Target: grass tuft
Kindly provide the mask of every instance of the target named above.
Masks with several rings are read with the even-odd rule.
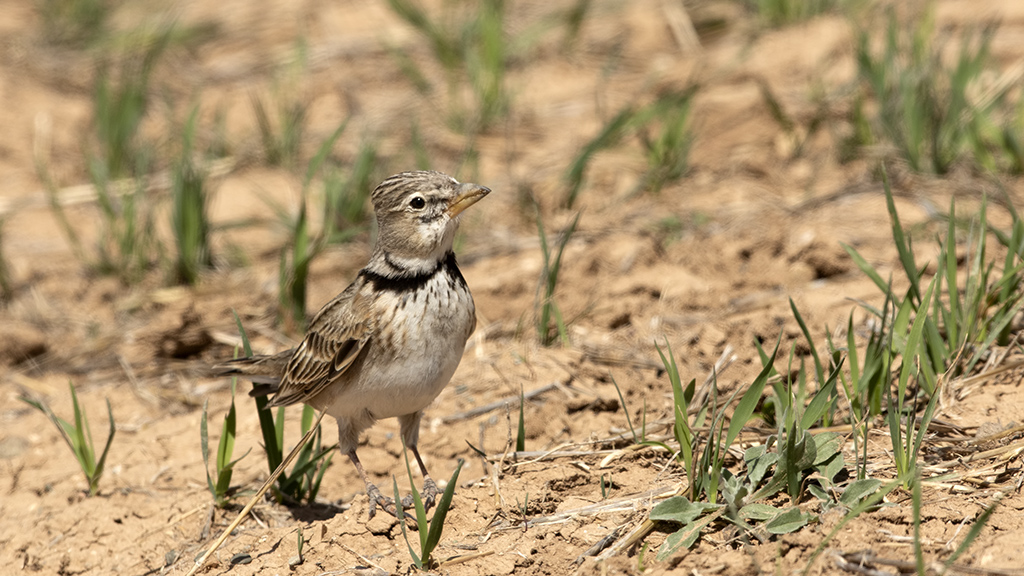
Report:
[[[913,22],[899,18],[895,10],[889,9],[882,39],[866,29],[859,33],[856,56],[862,92],[855,101],[851,116],[855,129],[853,144],[860,147],[879,145],[891,148],[913,171],[940,175],[948,173],[959,162],[969,163],[974,170],[984,172],[1018,172],[1021,168],[1020,140],[1017,132],[1024,104],[1013,82],[990,82],[994,71],[990,53],[996,25],[991,23],[979,30],[964,31],[952,66],[945,64],[948,41],[937,34],[932,8]],[[868,96],[874,100],[874,106],[867,107]]]
[[[356,236],[369,230],[372,214],[370,203],[370,195],[380,175],[378,147],[375,142],[367,141],[361,145],[346,175],[333,166],[326,169],[323,180],[325,207],[324,223],[325,229],[324,234],[327,242],[332,243],[346,242]]]
[[[69,381],[69,386],[74,414],[73,423],[56,416],[45,402],[22,395],[20,399],[45,414],[58,430],[67,445],[75,457],[83,474],[87,480],[89,496],[97,495],[99,482],[103,474],[106,460],[115,434],[115,423],[109,401],[106,401],[108,415],[109,431],[105,446],[97,459],[87,416],[81,409],[79,404],[74,386]]]
[[[665,185],[682,177],[689,168],[689,153],[693,140],[690,118],[692,100],[697,90],[697,85],[684,90],[667,92],[648,105],[639,107],[631,105],[626,106],[607,122],[599,133],[584,146],[566,173],[568,190],[563,204],[569,208],[574,206],[582,189],[587,169],[598,152],[618,146],[627,137],[636,136],[640,143],[647,161],[647,168],[637,185],[637,189],[657,192]]]
[[[308,274],[313,259],[320,254],[326,244],[327,235],[313,236],[310,231],[307,210],[308,199],[313,178],[318,174],[333,146],[344,130],[348,123],[343,123],[322,143],[314,157],[309,161],[303,183],[301,201],[298,215],[289,227],[289,244],[281,250],[278,279],[279,291],[279,318],[290,332],[303,332],[306,325],[306,303]]]
[[[447,121],[452,128],[469,134],[488,130],[507,114],[510,98],[505,86],[505,75],[509,49],[505,31],[505,0],[484,0],[478,3],[460,5],[453,2],[445,2],[441,13],[434,17],[416,0],[387,0],[392,11],[421,35],[444,72],[448,104]],[[422,70],[408,54],[394,50],[400,67],[421,93],[428,94],[435,90],[430,74]],[[472,102],[464,103],[463,88],[468,87]]]
[[[215,462],[214,475],[210,475],[209,466],[208,417],[207,413],[208,401],[204,402],[200,426],[201,449],[208,488],[217,506],[222,507],[226,506],[233,492],[230,484],[235,464],[247,455],[249,451],[236,459],[232,460],[236,435],[237,418],[236,414],[235,397],[237,378],[233,377],[231,385],[231,402],[229,410],[222,425]]]
[[[317,496],[325,471],[331,462],[336,444],[325,448],[321,446],[322,437],[319,420],[310,442],[305,442],[297,456],[292,470],[282,472],[277,478],[273,493],[278,501],[286,501],[296,503],[306,502],[311,504]],[[256,405],[267,463],[272,476],[284,459],[284,444],[285,407],[278,407],[276,418],[268,406],[269,401],[266,396],[255,396],[254,400]],[[301,421],[301,432],[304,437],[311,431],[316,410],[309,406],[304,406]],[[245,356],[252,356],[252,349],[246,332],[239,318],[235,313],[235,321],[241,335]]]
[[[172,225],[177,253],[174,268],[176,281],[189,284],[196,284],[202,271],[210,267],[212,263],[210,236],[211,227],[207,211],[209,195],[204,171],[193,158],[195,130],[199,111],[197,106],[192,112],[184,127],[181,154],[172,168]]]
[[[398,521],[409,552],[414,564],[419,570],[424,571],[434,568],[437,564],[432,554],[440,540],[442,535],[446,518],[449,511],[460,471],[465,461],[459,458],[456,469],[449,480],[437,505],[433,516],[428,523],[424,504],[415,484],[407,452],[403,445],[403,451],[413,499],[416,522],[420,539],[420,551],[417,555],[410,542],[404,518],[406,512],[400,511],[402,518]],[[393,478],[394,502],[401,511],[401,498],[398,488],[397,480]]]
[[[569,224],[558,237],[553,254],[548,244],[547,237],[538,207],[537,216],[537,225],[543,259],[543,266],[536,299],[537,321],[536,325],[538,337],[542,345],[547,346],[553,345],[557,337],[565,346],[569,345],[567,325],[554,298],[558,282],[564,250],[576,230],[581,214],[577,213]]]
[[[119,2],[114,0],[35,0],[36,10],[42,22],[43,36],[52,44],[73,47],[85,47],[93,44],[107,33],[112,13]]]

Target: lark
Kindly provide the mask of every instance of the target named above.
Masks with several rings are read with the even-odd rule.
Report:
[[[254,382],[253,395],[274,394],[269,406],[286,406],[303,402],[337,419],[339,450],[350,458],[364,483],[370,502],[369,514],[372,519],[377,505],[392,515],[398,515],[395,503],[370,482],[356,452],[360,434],[380,419],[397,417],[403,442],[414,455],[424,479],[423,499],[431,506],[439,493],[417,448],[422,413],[449,382],[461,360],[466,342],[476,327],[475,306],[469,289],[456,263],[453,242],[462,212],[491,192],[486,186],[459,182],[443,173],[432,171],[401,172],[386,179],[373,191],[371,198],[378,224],[378,238],[370,259],[352,284],[316,313],[300,345],[274,355],[238,359],[219,366],[223,374],[237,374]]]

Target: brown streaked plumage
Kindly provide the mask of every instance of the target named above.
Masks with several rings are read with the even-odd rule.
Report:
[[[419,427],[423,409],[441,392],[458,366],[466,342],[475,327],[475,310],[471,294],[456,264],[452,246],[460,213],[491,191],[485,187],[458,181],[437,171],[402,172],[386,179],[374,190],[371,198],[378,221],[378,240],[369,262],[350,286],[316,313],[299,347],[270,356],[259,356],[231,361],[219,366],[223,373],[241,375],[255,382],[254,394],[274,394],[270,406],[306,403],[337,418],[340,450],[352,460],[367,488],[372,518],[375,504],[396,515],[395,505],[370,482],[356,454],[359,434],[380,418],[398,417],[403,439],[415,457],[425,478],[424,495],[431,504],[439,491],[429,475],[417,448]]]

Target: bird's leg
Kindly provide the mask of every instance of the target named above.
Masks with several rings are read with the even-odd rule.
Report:
[[[354,448],[346,454],[355,466],[360,476],[364,483],[369,500],[369,518],[371,519],[375,516],[376,508],[378,505],[387,513],[399,519],[398,511],[392,498],[385,497],[375,485],[369,481],[362,465]]]
[[[406,446],[412,451],[424,479],[424,486],[421,494],[426,511],[433,507],[437,498],[442,493],[430,476],[418,450],[418,441],[419,427],[423,412],[417,412],[399,417],[400,431]],[[410,508],[414,505],[411,495],[403,499],[402,505],[406,508]]]
[[[421,494],[424,505],[424,509],[428,510],[434,506],[437,498],[441,493],[436,484],[430,476],[416,446],[414,445],[409,447],[413,453],[424,478],[424,486]],[[405,504],[403,498],[403,505]]]

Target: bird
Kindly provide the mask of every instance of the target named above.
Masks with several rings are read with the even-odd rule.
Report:
[[[372,191],[371,198],[379,232],[369,261],[347,288],[323,306],[313,318],[299,346],[276,354],[235,359],[214,367],[221,375],[236,375],[253,381],[253,395],[273,395],[268,406],[283,406],[305,403],[337,419],[339,447],[357,469],[369,499],[369,517],[373,518],[377,506],[397,517],[397,506],[411,507],[411,498],[398,504],[383,495],[369,479],[356,453],[360,434],[380,419],[397,417],[405,446],[411,451],[424,478],[423,499],[429,508],[441,492],[429,474],[418,449],[419,430],[423,412],[448,384],[461,360],[466,343],[476,327],[476,312],[472,295],[456,261],[452,246],[462,212],[490,193],[489,187],[459,181],[438,171],[409,171],[389,176]]]

